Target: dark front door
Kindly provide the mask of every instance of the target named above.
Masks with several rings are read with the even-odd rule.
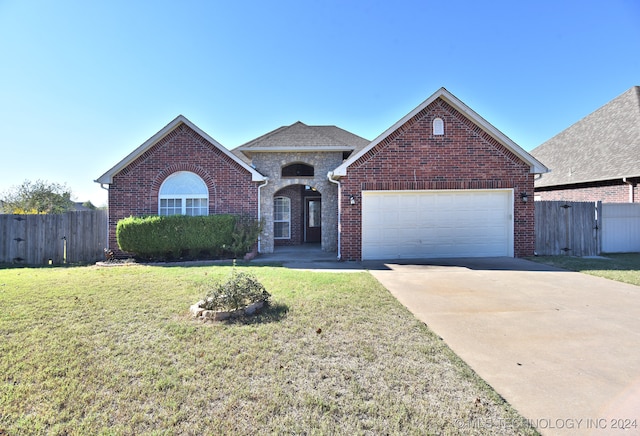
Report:
[[[321,198],[312,197],[312,198],[305,198],[305,242],[321,242]]]

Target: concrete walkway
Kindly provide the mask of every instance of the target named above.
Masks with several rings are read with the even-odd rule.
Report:
[[[260,254],[251,262],[258,264],[278,263],[286,268],[330,272],[358,272],[365,271],[363,264],[359,262],[340,262],[338,261],[336,252],[328,252],[322,251],[319,244],[304,244],[296,246],[282,246],[276,247],[273,253],[265,254]]]
[[[520,259],[500,258],[429,261],[422,264],[368,263],[363,264],[393,295],[446,342],[470,366],[543,434],[599,434],[640,435],[640,287],[549,267]]]

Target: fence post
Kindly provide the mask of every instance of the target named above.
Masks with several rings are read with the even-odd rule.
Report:
[[[600,255],[602,252],[602,228],[604,224],[603,222],[602,209],[602,201],[595,201],[595,227],[594,232],[595,230],[596,244],[596,255]]]

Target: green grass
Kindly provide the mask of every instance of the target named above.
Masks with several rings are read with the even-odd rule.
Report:
[[[423,324],[418,321],[366,272],[345,274],[302,272],[273,267],[245,268],[259,278],[272,295],[272,305],[258,316],[225,323],[204,323],[190,318],[187,308],[204,295],[202,286],[212,279],[229,277],[228,266],[156,267],[138,265],[107,268],[89,267],[0,269],[0,434],[104,435],[177,434],[496,434],[537,434],[530,426]]]
[[[529,258],[530,260],[569,270],[602,277],[609,279],[640,286],[640,253],[627,253],[625,254],[604,254],[599,258],[590,258],[566,256],[541,256]]]

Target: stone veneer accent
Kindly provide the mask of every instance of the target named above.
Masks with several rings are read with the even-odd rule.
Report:
[[[252,162],[256,170],[269,178],[268,184],[260,188],[260,198],[261,216],[264,220],[265,226],[260,238],[260,253],[270,253],[274,252],[273,203],[274,197],[281,189],[297,185],[302,186],[308,185],[315,188],[322,199],[322,231],[321,246],[323,251],[332,252],[337,252],[337,185],[328,181],[327,174],[343,162],[342,152],[276,152],[272,153],[253,153]],[[281,168],[292,163],[304,163],[314,167],[314,177],[281,178]],[[294,205],[292,200],[292,210]]]

